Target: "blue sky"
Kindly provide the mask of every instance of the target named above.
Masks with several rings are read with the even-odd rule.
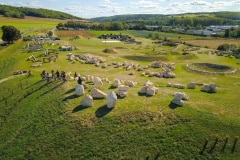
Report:
[[[125,14],[171,14],[203,12],[228,11],[240,11],[240,0],[223,0],[219,1],[211,0],[205,1],[207,0],[7,0],[9,1],[4,0],[0,0],[0,4],[12,5],[13,6],[19,6],[35,8],[43,8],[56,10],[65,12],[79,17],[86,18],[91,18],[105,16],[109,16]]]

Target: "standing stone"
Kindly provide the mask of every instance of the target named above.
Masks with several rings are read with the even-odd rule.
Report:
[[[84,86],[79,84],[77,84],[75,88],[76,94],[76,95],[80,96],[84,94]]]
[[[83,106],[88,107],[92,106],[93,102],[93,99],[91,95],[87,94],[81,101],[80,104]]]
[[[108,94],[107,99],[107,108],[110,108],[108,109],[113,108],[114,108],[116,104],[117,98],[117,96],[114,91],[112,91]]]

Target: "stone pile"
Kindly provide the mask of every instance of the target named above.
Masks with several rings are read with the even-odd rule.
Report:
[[[152,96],[158,93],[158,88],[154,86],[154,84],[148,80],[148,82],[147,80],[142,88],[141,88],[139,93],[142,94],[149,96]]]
[[[80,59],[82,63],[91,64],[105,63],[106,60],[103,58],[102,57],[93,55],[89,53],[85,53],[87,54],[76,54],[72,56],[77,57],[79,58],[77,59]]]
[[[184,100],[187,101],[189,99],[187,95],[183,92],[175,92],[174,95],[174,99],[170,102],[179,106],[183,106],[184,102]]]
[[[152,72],[149,70],[146,71],[141,74],[143,76],[153,77],[153,76],[161,78],[174,78],[176,76],[174,72],[172,72],[172,70],[168,68],[163,68],[161,71],[157,72]]]

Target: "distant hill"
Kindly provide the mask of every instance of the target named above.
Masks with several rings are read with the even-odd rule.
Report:
[[[0,5],[0,15],[2,15],[6,17],[19,18],[25,18],[25,16],[29,16],[45,18],[63,19],[83,19],[78,17],[68,14],[63,12],[51,10],[45,9],[40,8],[40,9],[24,7],[17,7],[6,5]]]
[[[99,17],[91,19],[92,21],[103,22],[118,22],[120,21],[125,23],[129,25],[133,25],[135,24],[149,26],[157,26],[161,28],[161,27],[166,26],[179,27],[192,28],[198,28],[200,29],[205,26],[216,25],[240,25],[240,12],[229,12],[225,11],[227,12],[215,12],[207,13],[209,12],[196,13],[174,14],[170,15],[156,14],[142,14],[122,15],[118,15],[107,17]]]
[[[228,21],[240,21],[240,12],[232,12],[224,11],[226,12],[222,12],[200,13],[194,13],[176,14],[169,15],[157,14],[141,14],[123,15],[118,15],[107,17],[102,17],[92,18],[92,20],[101,22],[112,21],[112,22],[117,21],[131,22],[134,21],[157,21],[162,20],[160,21],[165,21],[169,19],[181,17],[182,18],[190,18],[188,17],[197,18],[202,17],[216,19],[220,19]]]

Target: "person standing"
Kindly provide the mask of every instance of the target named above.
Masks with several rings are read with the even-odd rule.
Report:
[[[55,74],[56,74],[55,80],[60,80],[60,74],[58,70],[57,70]]]
[[[77,79],[78,84],[82,85],[82,80],[80,76],[78,76],[78,81]]]
[[[54,81],[55,75],[54,70],[52,68],[51,75],[51,77]]]

